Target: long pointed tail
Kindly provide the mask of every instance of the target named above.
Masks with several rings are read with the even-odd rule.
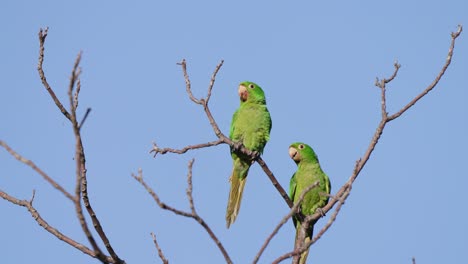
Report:
[[[304,264],[306,263],[310,248],[309,248],[300,255],[299,264]],[[308,238],[307,236],[305,240],[304,239],[304,244],[309,242],[310,240],[309,236]]]
[[[240,209],[243,192],[247,177],[240,178],[235,169],[234,168],[230,178],[231,187],[230,189],[227,208],[226,213],[226,225],[228,229],[230,226],[236,219]]]
[[[306,234],[305,239],[304,237],[303,243],[300,243],[298,240],[299,234],[301,227],[300,223],[298,222],[296,229],[295,249],[304,245],[310,241],[312,239],[313,235],[313,225],[311,226],[309,230],[309,234]],[[310,248],[310,247],[297,257],[294,257],[293,259],[293,263],[295,263],[295,261],[298,257],[299,259],[299,264],[304,264],[306,263]]]

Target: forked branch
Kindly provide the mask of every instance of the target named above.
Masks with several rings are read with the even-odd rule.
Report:
[[[92,250],[74,241],[61,233],[56,229],[46,223],[32,205],[32,201],[20,200],[10,196],[4,192],[1,192],[1,196],[5,199],[15,204],[26,207],[31,214],[42,227],[55,236],[85,253],[98,259],[103,263],[126,263],[119,258],[113,249],[92,207],[88,197],[86,173],[87,174],[85,153],[81,137],[80,130],[89,113],[89,108],[80,123],[78,122],[76,113],[79,103],[79,93],[81,89],[80,75],[81,73],[80,64],[82,52],[78,54],[74,63],[68,88],[68,96],[70,107],[69,111],[66,109],[47,81],[43,68],[44,54],[44,45],[48,32],[48,28],[39,30],[39,56],[37,70],[44,87],[51,97],[59,110],[71,123],[75,139],[76,182],[74,195],[68,192],[60,185],[40,169],[31,161],[24,158],[18,154],[2,141],[0,141],[0,145],[6,149],[11,155],[21,162],[29,166],[39,174],[56,189],[63,193],[67,198],[73,201],[76,213],[83,231],[92,247]],[[99,247],[87,224],[82,208],[81,199],[83,199],[83,203],[97,233],[110,255],[106,256]]]
[[[216,245],[221,252],[226,262],[231,264],[232,262],[227,251],[226,250],[223,245],[203,218],[197,213],[194,202],[192,193],[193,189],[192,178],[192,167],[194,162],[194,158],[188,163],[187,186],[187,191],[186,191],[188,202],[189,202],[190,212],[180,210],[168,205],[160,200],[159,196],[155,192],[145,181],[143,178],[143,173],[141,169],[139,170],[138,175],[132,175],[132,177],[140,183],[150,195],[159,207],[162,209],[170,211],[177,215],[178,215],[194,219],[197,222],[202,226]]]
[[[33,191],[33,197],[29,200],[21,200],[14,197],[1,190],[0,191],[0,197],[10,202],[19,206],[25,207],[29,212],[34,220],[42,227],[48,232],[68,244],[86,254],[92,257],[97,258],[96,252],[81,244],[62,233],[57,229],[52,226],[47,222],[42,217],[37,210],[33,205],[34,195]],[[105,263],[113,263],[112,258],[106,256]]]
[[[310,222],[317,220],[325,213],[331,210],[336,203],[339,203],[327,224],[325,225],[311,241],[302,247],[285,254],[276,259],[273,263],[278,263],[288,258],[298,255],[302,253],[319,239],[330,227],[335,220],[343,204],[349,196],[353,184],[369,159],[377,144],[382,134],[387,123],[399,117],[433,89],[434,89],[446,71],[451,62],[453,55],[456,40],[460,35],[462,31],[462,26],[459,25],[456,32],[451,33],[451,43],[448,52],[447,58],[444,64],[434,80],[429,86],[398,111],[392,115],[388,115],[386,101],[386,85],[395,79],[401,66],[397,63],[394,64],[394,72],[390,77],[382,80],[377,79],[375,84],[381,91],[381,119],[372,138],[366,151],[362,157],[357,160],[351,176],[348,180],[338,191],[334,196],[336,199],[331,199],[326,206],[322,208],[322,212],[317,212],[304,220]]]

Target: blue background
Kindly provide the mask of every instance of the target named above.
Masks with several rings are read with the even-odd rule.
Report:
[[[199,213],[216,233],[235,263],[250,263],[264,241],[289,209],[257,164],[250,172],[239,217],[234,225],[227,231],[224,218],[231,164],[228,147],[224,145],[179,155],[171,154],[154,158],[148,153],[153,140],[163,147],[181,148],[186,145],[210,141],[216,138],[201,107],[188,100],[181,68],[176,63],[186,58],[194,96],[204,96],[214,67],[224,58],[225,63],[218,75],[210,104],[213,115],[224,133],[228,134],[232,114],[238,106],[237,85],[244,80],[256,81],[265,91],[273,122],[271,137],[263,157],[285,189],[296,167],[288,156],[288,144],[299,140],[310,144],[318,154],[324,171],[331,177],[333,194],[351,175],[355,162],[365,151],[380,119],[380,92],[374,85],[376,77],[390,77],[395,59],[402,64],[398,77],[388,86],[388,112],[394,113],[431,83],[445,61],[452,33],[460,23],[468,26],[468,2],[459,0],[447,1],[238,1],[231,3],[216,1],[135,1],[131,3],[110,1],[4,1],[0,10],[1,35],[0,50],[0,138],[25,157],[31,160],[70,191],[74,188],[74,138],[69,123],[56,107],[41,83],[36,70],[39,44],[37,34],[40,27],[50,27],[46,44],[44,68],[49,82],[68,109],[67,88],[73,63],[79,51],[83,51],[79,116],[90,106],[92,111],[82,131],[87,160],[89,193],[92,204],[115,250],[128,263],[160,263],[149,232],[154,232],[167,258],[173,263],[224,263],[224,258],[204,230],[194,221],[160,209],[146,192],[130,175],[142,168],[145,178],[165,202],[180,209],[189,210],[185,192],[188,160],[195,158],[193,170],[194,198]],[[468,214],[466,208],[468,125],[467,37],[464,31],[457,42],[452,64],[436,89],[400,118],[389,123],[373,155],[355,183],[351,194],[333,226],[311,249],[310,263],[410,263],[413,255],[419,263],[468,263]],[[54,237],[37,224],[25,209],[0,200],[0,259],[2,263],[100,263]],[[20,199],[28,199],[36,189],[34,205],[47,222],[79,242],[89,245],[77,221],[73,205],[31,169],[0,150],[0,189]],[[293,247],[294,227],[289,222],[283,227],[262,256],[259,263],[269,263]],[[317,229],[327,221],[322,218]]]

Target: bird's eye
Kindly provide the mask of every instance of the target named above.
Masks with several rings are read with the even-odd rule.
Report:
[[[304,145],[302,144],[301,143],[298,147],[300,148],[298,149],[304,149]]]
[[[249,86],[247,86],[251,89],[254,89],[255,85],[254,87],[254,84],[249,84]]]

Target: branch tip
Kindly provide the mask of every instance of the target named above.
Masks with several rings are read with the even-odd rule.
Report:
[[[153,242],[158,252],[158,254],[160,258],[164,264],[168,264],[169,262],[164,255],[163,252],[156,239],[156,235],[152,232],[150,233],[153,239]]]
[[[460,23],[457,27],[457,31],[456,32],[452,32],[451,35],[452,38],[454,39],[458,37],[461,33],[463,31],[463,27]]]
[[[33,203],[33,201],[35,197],[35,189],[33,189],[32,194],[32,196],[30,200],[29,199],[29,204],[32,205]]]
[[[48,29],[50,28],[46,27],[44,28],[40,28],[39,32],[38,36],[39,34],[39,39],[41,44],[43,44],[44,43],[48,33]]]

